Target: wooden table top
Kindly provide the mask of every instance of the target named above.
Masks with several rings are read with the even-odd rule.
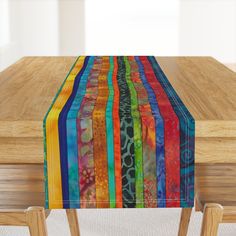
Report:
[[[196,138],[202,142],[203,138],[222,139],[236,139],[236,73],[232,71],[211,57],[157,57],[157,60],[174,88],[195,119],[196,123]],[[10,139],[23,138],[29,138],[42,139],[43,135],[42,128],[43,119],[56,93],[76,59],[75,57],[25,57],[16,63],[0,73],[0,142],[0,151],[2,151],[1,142],[3,143]]]

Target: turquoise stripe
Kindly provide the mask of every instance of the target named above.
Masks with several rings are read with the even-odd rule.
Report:
[[[161,115],[159,105],[156,99],[156,96],[154,91],[151,86],[147,80],[144,69],[144,66],[138,56],[135,56],[135,59],[138,64],[139,68],[140,78],[148,94],[148,98],[152,111],[152,113],[155,119],[156,140],[156,166],[157,166],[156,170],[157,180],[157,195],[158,207],[165,207],[166,205],[166,185],[165,166],[165,162],[164,141],[164,121],[162,116]]]
[[[126,71],[126,80],[130,94],[131,98],[131,117],[133,121],[134,139],[134,143],[135,165],[135,180],[136,202],[136,208],[143,208],[144,206],[144,186],[143,165],[143,153],[142,134],[142,130],[140,117],[139,104],[137,93],[136,89],[131,79],[131,68],[130,63],[127,56],[125,56],[124,59]]]
[[[45,193],[45,209],[48,209],[49,207],[48,189],[48,184],[47,163],[46,152],[47,148],[46,143],[46,122],[48,115],[52,108],[52,107],[54,104],[66,81],[69,75],[70,75],[76,64],[79,59],[79,56],[74,63],[70,70],[66,76],[61,86],[57,92],[56,95],[53,100],[43,120],[43,125],[44,143],[44,181],[45,187],[44,185]]]
[[[80,201],[79,203],[80,198],[79,187],[79,176],[78,155],[77,132],[77,124],[76,126],[77,115],[81,105],[81,103],[86,92],[87,83],[90,72],[92,69],[94,62],[94,57],[90,57],[88,64],[81,78],[78,90],[77,91],[75,98],[69,111],[68,114],[66,122],[67,134],[67,144],[68,166],[69,188],[70,208],[79,208],[80,206]]]
[[[108,84],[109,94],[106,109],[106,133],[107,141],[108,169],[108,175],[109,189],[110,207],[115,209],[116,205],[115,184],[114,155],[114,145],[113,124],[113,115],[112,117],[113,106],[114,92],[112,78],[113,73],[114,65],[113,57],[110,57],[110,69],[108,75]]]

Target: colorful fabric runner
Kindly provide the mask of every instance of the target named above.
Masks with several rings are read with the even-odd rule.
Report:
[[[57,94],[44,120],[45,172],[45,190],[46,208],[117,208],[192,207],[194,196],[194,146],[195,124],[193,118],[174,90],[154,57],[148,56],[101,56],[81,56],[76,61]]]

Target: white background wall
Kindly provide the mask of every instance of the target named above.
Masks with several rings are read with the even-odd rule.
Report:
[[[58,34],[57,13],[58,15],[57,6],[57,0],[51,0],[47,1],[43,0],[39,1],[35,0],[3,0],[8,3],[8,20],[9,24],[5,25],[5,29],[9,32],[8,42],[0,48],[0,66],[4,67],[16,60],[25,55],[57,55],[58,51]],[[2,9],[1,7],[0,11],[6,12]]]
[[[8,3],[8,7],[5,9],[1,3],[0,8],[0,22],[5,22],[1,24],[0,38],[7,37],[1,32],[9,32],[8,41],[2,44],[0,39],[0,71],[20,58],[24,56],[44,56],[71,55],[78,55],[84,52],[84,4],[83,0],[0,0],[0,2],[4,1]],[[3,14],[9,18],[6,20]]]
[[[177,55],[179,51],[179,0],[121,0],[117,1],[105,0],[86,0],[86,49],[89,54],[137,54]]]
[[[179,53],[182,55],[210,55],[215,57],[225,63],[236,62],[236,0],[181,0],[180,8],[179,31]]]
[[[86,51],[90,54],[141,54],[164,55],[209,55],[215,57],[223,62],[236,62],[236,0],[121,0],[117,1],[105,0],[86,0]]]
[[[116,0],[4,0],[0,0],[0,70],[14,62],[22,56],[51,55],[108,54],[140,54],[163,55],[210,55],[225,63],[231,63],[236,62],[236,0]],[[8,8],[2,4],[8,2]]]

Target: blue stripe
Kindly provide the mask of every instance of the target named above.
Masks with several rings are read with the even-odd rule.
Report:
[[[116,204],[115,187],[115,175],[114,152],[114,148],[113,119],[113,103],[114,93],[112,77],[114,68],[114,63],[112,55],[110,58],[109,56],[110,67],[108,75],[108,84],[109,94],[106,109],[106,122],[107,150],[108,170],[109,193],[110,202],[110,206],[111,208],[115,208]]]
[[[66,130],[66,121],[68,112],[71,106],[79,86],[80,82],[80,80],[83,74],[88,62],[88,58],[86,58],[84,62],[84,64],[82,68],[76,77],[74,83],[73,89],[71,94],[65,105],[62,110],[59,116],[58,123],[59,138],[60,148],[60,155],[62,184],[63,204],[63,208],[69,208],[69,196],[68,175],[68,168],[67,147],[67,141],[65,137],[67,137]]]
[[[180,124],[180,155],[181,159],[180,164],[181,173],[180,180],[180,201],[181,199],[180,206],[183,207],[192,207],[194,204],[194,153],[195,131],[195,123],[194,119],[175,91],[174,89],[166,77],[164,73],[154,57],[147,57],[152,66],[155,74],[161,84],[167,95],[175,112],[178,117]]]
[[[86,92],[88,78],[91,71],[93,67],[94,61],[94,57],[90,57],[89,60],[88,65],[82,77],[75,97],[72,105],[69,111],[68,116],[66,121],[67,127],[67,142],[68,148],[67,152],[68,158],[68,162],[69,184],[69,190],[70,204],[70,208],[79,208],[80,206],[79,201],[80,197],[79,190],[79,170],[78,159],[77,126],[77,121],[76,123],[78,112],[79,110],[83,99]],[[86,59],[88,58],[87,56]]]
[[[147,90],[148,98],[152,111],[155,120],[156,140],[156,162],[157,170],[156,168],[157,180],[157,199],[158,207],[165,207],[166,205],[166,190],[165,165],[164,144],[164,122],[160,112],[156,98],[156,96],[152,88],[147,81],[144,70],[144,67],[139,58],[136,55],[135,59],[139,67],[139,69],[140,77],[145,88]]]
[[[43,125],[44,141],[44,174],[45,192],[45,208],[48,209],[49,207],[48,190],[48,177],[47,162],[47,158],[46,153],[47,149],[46,142],[46,123],[48,115],[52,108],[55,102],[63,88],[65,83],[71,72],[74,68],[76,64],[79,59],[79,57],[78,57],[68,73],[63,82],[52,102],[52,103],[45,116],[43,121]]]

